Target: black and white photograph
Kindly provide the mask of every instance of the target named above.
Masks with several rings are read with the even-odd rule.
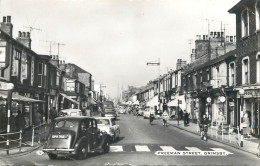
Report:
[[[0,0],[0,166],[163,166],[173,166],[182,165],[189,166],[230,165],[253,166],[260,165],[260,0]]]

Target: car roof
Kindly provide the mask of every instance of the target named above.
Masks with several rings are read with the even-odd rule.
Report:
[[[96,117],[96,119],[110,119],[111,120],[113,118],[109,117]]]
[[[79,109],[64,109],[60,111],[64,112],[81,112],[81,110]]]
[[[54,120],[64,120],[68,119],[75,120],[90,119],[96,119],[91,117],[85,116],[67,116],[63,117],[59,117]]]

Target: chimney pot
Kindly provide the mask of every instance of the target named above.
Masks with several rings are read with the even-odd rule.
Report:
[[[7,16],[7,22],[11,23],[11,16]]]
[[[226,36],[226,42],[229,42],[229,36]]]
[[[27,32],[27,37],[30,38],[30,32]]]
[[[205,35],[203,35],[203,40],[205,40]]]
[[[22,32],[20,31],[18,31],[18,37],[21,37],[22,36]]]
[[[224,32],[221,32],[221,37],[225,36],[224,35]]]
[[[56,57],[57,61],[59,58],[59,56],[57,54]]]
[[[26,33],[24,32],[22,32],[22,37],[26,37]]]
[[[220,38],[220,32],[217,32],[217,38]]]
[[[233,42],[233,36],[230,36],[230,42]]]
[[[6,18],[7,17],[3,16],[3,22],[6,22]]]

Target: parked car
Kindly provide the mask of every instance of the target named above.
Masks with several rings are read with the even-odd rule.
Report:
[[[115,142],[115,140],[119,140],[120,131],[119,126],[119,125],[114,122],[116,121],[111,118],[107,117],[98,117],[96,118],[97,120],[97,125],[99,130],[100,128],[100,131],[104,131],[109,134],[112,142]]]
[[[112,101],[104,101],[102,104],[102,106],[103,110],[101,115],[103,116],[101,117],[110,117],[116,120],[117,119],[117,115],[116,111],[114,107],[114,105]]]
[[[92,152],[106,153],[109,152],[110,146],[110,135],[104,132],[100,132],[97,127],[97,120],[93,118],[84,116],[78,117],[71,117],[59,117],[54,120],[50,127],[50,131],[46,142],[42,151],[47,153],[50,159],[56,159],[58,155],[72,155],[79,159],[84,159]]]
[[[147,120],[150,116],[150,108],[149,107],[145,109],[143,115],[144,119],[146,119],[147,117]]]
[[[79,109],[63,109],[65,110],[61,110],[59,116],[82,116],[82,111]]]

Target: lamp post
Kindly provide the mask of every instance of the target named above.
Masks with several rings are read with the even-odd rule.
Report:
[[[243,115],[243,106],[244,102],[243,97],[245,93],[244,89],[240,89],[239,92],[241,102],[240,106],[240,124],[242,121],[242,116],[241,115]],[[238,131],[238,138],[239,136],[239,132],[241,129],[240,138],[240,146],[243,147],[243,128],[240,129],[239,123],[237,127]]]
[[[5,90],[6,89],[8,91],[7,98],[7,110],[6,108],[7,114],[7,139],[6,143],[7,151],[7,155],[9,155],[9,150],[10,144],[9,140],[10,126],[10,117],[11,113],[12,99],[12,91],[14,87],[14,84],[12,83],[7,83],[6,86]]]
[[[207,102],[207,107],[208,107],[207,112],[208,118],[209,116],[209,109],[211,102],[211,98],[209,97],[208,96],[206,100]]]

